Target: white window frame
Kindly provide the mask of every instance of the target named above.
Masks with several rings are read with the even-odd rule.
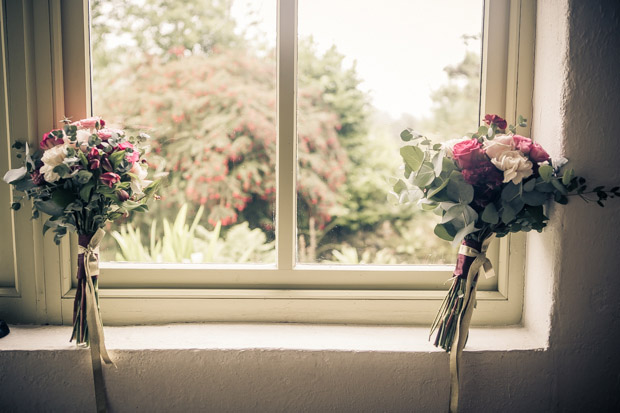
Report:
[[[305,322],[395,324],[428,324],[444,296],[452,266],[340,266],[296,264],[295,207],[296,120],[297,0],[278,0],[277,124],[278,146],[276,222],[277,261],[275,265],[103,264],[100,279],[101,307],[106,324],[129,324],[210,321]],[[3,0],[2,58],[6,49],[11,59],[0,62],[0,129],[8,138],[1,143],[7,149],[14,140],[27,136],[31,145],[37,145],[37,138],[53,127],[66,115],[75,119],[85,117],[91,113],[88,0],[7,1]],[[13,266],[1,269],[0,283],[0,315],[23,322],[71,324],[76,267],[71,258],[76,252],[75,236],[55,246],[48,237],[42,238],[40,220],[30,221],[28,207],[16,212],[0,209],[0,218],[10,221],[11,250],[6,255],[14,258]],[[504,114],[513,121],[519,113],[531,119],[535,0],[486,0],[484,12],[483,60],[481,91],[481,113]],[[519,323],[522,311],[525,252],[525,237],[521,234],[502,238],[490,251],[499,277],[481,283],[474,325],[503,325]],[[20,161],[1,152],[0,171],[18,165]],[[0,188],[0,201],[6,206],[12,194],[6,184]],[[15,36],[21,23],[26,30]],[[520,132],[529,135],[529,128]]]

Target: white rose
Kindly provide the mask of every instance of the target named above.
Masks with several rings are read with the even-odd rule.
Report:
[[[523,179],[532,175],[533,171],[533,166],[532,162],[525,158],[523,154],[516,150],[511,151],[504,151],[495,159],[491,159],[491,161],[496,167],[504,172],[504,183],[511,181],[515,184],[519,184]]]
[[[145,179],[148,173],[146,167],[143,167],[140,162],[135,162],[131,168],[130,173],[133,174],[132,178],[130,182],[130,187],[133,194],[138,195],[143,194],[143,189],[153,182]]]
[[[88,130],[77,130],[76,137],[76,141],[71,141],[67,135],[63,132],[63,139],[64,143],[76,149],[79,148],[84,152],[86,152],[88,141],[91,134]]]
[[[64,145],[59,145],[46,150],[43,154],[41,161],[44,163],[39,172],[44,175],[44,179],[48,182],[51,183],[55,182],[61,178],[57,173],[53,172],[53,169],[57,166],[63,163],[67,155],[67,149],[69,145],[63,144]]]
[[[515,144],[512,135],[498,135],[492,140],[486,140],[483,145],[483,148],[488,156],[492,159],[496,159],[500,157],[500,155],[507,151],[515,151]]]

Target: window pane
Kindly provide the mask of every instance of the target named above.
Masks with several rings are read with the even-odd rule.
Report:
[[[375,264],[443,264],[453,262],[456,254],[447,242],[439,240],[432,231],[439,218],[431,213],[423,213],[414,205],[392,205],[386,201],[390,177],[399,175],[399,133],[406,127],[410,127],[438,141],[455,138],[477,129],[479,101],[482,0],[447,0],[432,2],[421,0],[390,0],[382,2],[351,0],[299,0],[298,93],[298,261],[304,263]]]
[[[105,261],[166,262],[274,263],[275,259],[274,238],[276,79],[275,53],[276,1],[170,0],[91,0],[91,42],[93,61],[93,113],[106,119],[108,127],[124,129],[133,134],[145,131],[152,136],[149,158],[149,172],[167,176],[160,201],[152,202],[149,213],[135,215],[119,225],[110,225],[102,253]]]

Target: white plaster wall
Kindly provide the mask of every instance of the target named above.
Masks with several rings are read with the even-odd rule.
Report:
[[[465,378],[462,391],[462,412],[620,411],[620,237],[620,204],[617,200],[604,209],[575,200],[565,207],[553,207],[549,231],[529,236],[528,247],[524,325],[539,337],[550,338],[547,350],[492,351],[471,351],[464,353]],[[138,350],[120,346],[116,352],[118,369],[105,369],[112,411],[315,412],[431,412],[447,410],[448,385],[447,354],[434,351],[312,349],[296,348],[222,348]],[[615,122],[620,118],[620,4],[616,1],[592,0],[538,0],[533,136],[556,156],[564,154],[576,169],[593,183],[620,182],[620,136]],[[93,411],[93,400],[88,355],[84,350],[68,348],[36,351],[0,350],[0,406],[3,411]]]

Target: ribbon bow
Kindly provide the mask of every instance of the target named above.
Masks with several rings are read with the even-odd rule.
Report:
[[[475,259],[471,265],[467,274],[466,285],[464,293],[462,308],[464,309],[461,317],[457,318],[457,325],[455,337],[453,342],[457,344],[450,352],[450,372],[451,376],[450,399],[450,413],[456,413],[458,409],[459,379],[459,365],[461,357],[468,335],[470,323],[476,301],[477,279],[478,273],[483,273],[487,279],[495,275],[491,262],[487,257],[486,253],[491,242],[494,238],[494,233],[483,241],[480,251],[466,245],[462,245],[459,249],[459,253]]]

